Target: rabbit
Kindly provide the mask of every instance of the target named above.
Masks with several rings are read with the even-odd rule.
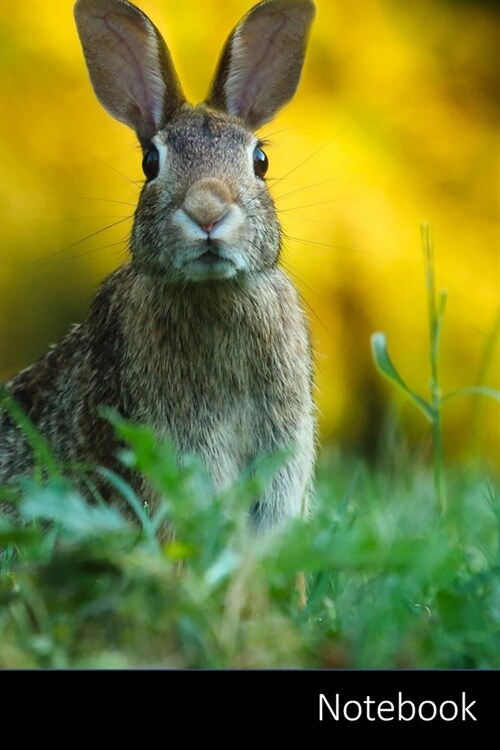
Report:
[[[313,395],[313,360],[309,329],[297,290],[278,265],[283,234],[265,179],[269,161],[255,132],[291,99],[298,85],[315,8],[312,0],[264,0],[250,9],[230,35],[224,46],[207,99],[196,107],[186,102],[168,49],[158,30],[144,13],[126,0],[78,0],[73,11],[93,89],[102,105],[116,119],[134,129],[142,148],[145,179],[135,213],[130,243],[131,260],[107,278],[93,300],[88,316],[37,362],[6,383],[7,392],[25,412],[60,461],[104,466],[125,473],[116,456],[120,444],[101,407],[111,407],[129,421],[153,426],[158,438],[172,441],[179,456],[196,455],[204,465],[216,491],[224,491],[259,458],[287,450],[284,464],[249,511],[249,525],[258,532],[279,527],[285,521],[307,511],[312,493],[316,447],[316,422]],[[32,450],[5,409],[0,416],[0,481],[10,481],[34,468]],[[143,499],[155,495],[142,478],[130,474],[129,481]]]

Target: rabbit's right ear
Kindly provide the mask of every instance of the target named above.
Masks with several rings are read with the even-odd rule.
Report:
[[[146,142],[167,123],[185,100],[168,50],[160,33],[146,15],[125,0],[77,0],[74,11],[76,23],[92,84],[99,101],[110,114],[135,130],[141,142]]]
[[[315,14],[315,7],[312,0],[264,0],[251,9],[236,27],[227,41],[222,53],[207,101],[208,104],[240,118],[252,129],[256,129],[274,117],[277,111],[289,101],[297,88],[304,60],[309,29]]]

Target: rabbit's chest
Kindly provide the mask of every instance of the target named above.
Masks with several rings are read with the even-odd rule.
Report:
[[[123,385],[124,412],[133,421],[153,425],[158,435],[173,440],[180,454],[191,453],[202,457],[218,486],[228,485],[254,460],[300,441],[298,433],[310,400],[307,370],[302,364],[308,356],[306,338],[288,332],[294,325],[283,326],[273,319],[273,310],[265,308],[261,299],[260,304],[229,308],[220,315],[200,307],[189,309],[178,304],[169,306],[168,315],[144,319],[139,326],[134,316],[134,335],[122,370],[126,379]]]
[[[262,372],[253,355],[235,357],[234,342],[230,338],[188,349],[179,342],[164,349],[161,357],[140,358],[141,362],[148,361],[147,371],[142,367],[137,367],[129,382],[127,390],[127,411],[137,421],[153,425],[159,436],[173,440],[180,454],[190,453],[200,456],[209,467],[217,485],[223,486],[233,481],[258,452],[262,440],[262,398],[265,381]]]

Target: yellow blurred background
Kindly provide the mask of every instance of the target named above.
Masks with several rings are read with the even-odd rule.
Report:
[[[314,333],[322,440],[374,457],[389,413],[396,413],[414,446],[427,439],[430,430],[422,417],[383,381],[371,362],[369,336],[378,329],[387,332],[392,357],[406,381],[423,395],[429,395],[428,330],[420,223],[425,219],[433,227],[438,285],[449,293],[443,336],[442,373],[444,391],[480,383],[498,388],[499,231],[498,210],[499,168],[498,118],[500,106],[496,65],[500,43],[496,3],[477,0],[319,0],[301,85],[293,102],[261,134],[269,139],[270,181],[287,237],[282,263],[304,295]],[[1,115],[0,376],[3,380],[38,357],[76,321],[82,320],[100,280],[126,259],[130,221],[142,179],[141,158],[133,133],[103,112],[91,89],[73,21],[72,0],[1,0]],[[241,0],[140,0],[139,4],[165,35],[189,99],[202,100],[225,36],[253,3]],[[444,407],[445,449],[450,461],[480,460],[498,466],[499,405],[484,398],[462,397]]]

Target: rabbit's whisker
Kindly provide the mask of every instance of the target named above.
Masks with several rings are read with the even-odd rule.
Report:
[[[90,214],[86,215],[80,215],[69,217],[65,221],[72,221],[76,220],[89,221],[100,219],[117,219],[130,218],[130,216],[117,215],[109,214]]]
[[[317,149],[300,162],[282,177],[277,180],[275,184],[278,184],[289,177],[292,174],[305,164],[311,160],[338,139],[338,134],[327,141],[323,144]]]
[[[89,201],[102,202],[113,203],[127,206],[131,207],[135,209],[136,204],[116,199],[105,198],[90,196],[74,196],[69,195],[64,197],[70,198],[76,200],[85,200]]]
[[[337,198],[332,198],[326,201],[321,201],[309,204],[287,208],[283,208],[279,209],[281,213],[285,213],[291,211],[301,210],[311,208],[322,205],[328,205],[342,200],[346,200],[350,198],[350,196],[342,196]]]
[[[84,252],[61,259],[57,262],[63,263],[70,262],[99,251],[118,246],[123,247],[128,245],[129,238],[127,236],[121,240],[103,245],[90,249]]]
[[[332,178],[319,182],[306,185],[283,194],[279,196],[274,196],[274,200],[278,201],[284,199],[284,198],[297,193],[333,182],[338,180],[342,177],[339,174],[339,176]]]
[[[95,154],[84,149],[80,146],[76,146],[77,150],[89,157],[93,159],[117,174],[127,183],[135,187],[138,183],[142,184],[142,181],[133,180],[124,173],[112,165],[107,161],[99,157]]]
[[[296,237],[288,234],[285,235],[286,240],[296,242],[307,245],[313,245],[327,248],[331,249],[340,250],[344,252],[349,252],[360,253],[364,254],[364,251],[354,249],[343,246],[336,245],[331,243],[326,243],[312,240],[305,238]]]
[[[118,220],[94,232],[93,232],[77,241],[68,245],[61,249],[43,257],[30,262],[28,265],[35,265],[39,263],[47,261],[47,260],[60,255],[90,239],[112,228],[132,219],[132,215],[129,215]]]
[[[308,223],[321,224],[325,225],[332,226],[332,220],[320,219],[315,219],[308,217],[299,216],[292,214],[287,211],[276,209],[278,214],[286,213],[286,218],[291,219],[295,221],[299,221],[303,223],[307,222]]]

